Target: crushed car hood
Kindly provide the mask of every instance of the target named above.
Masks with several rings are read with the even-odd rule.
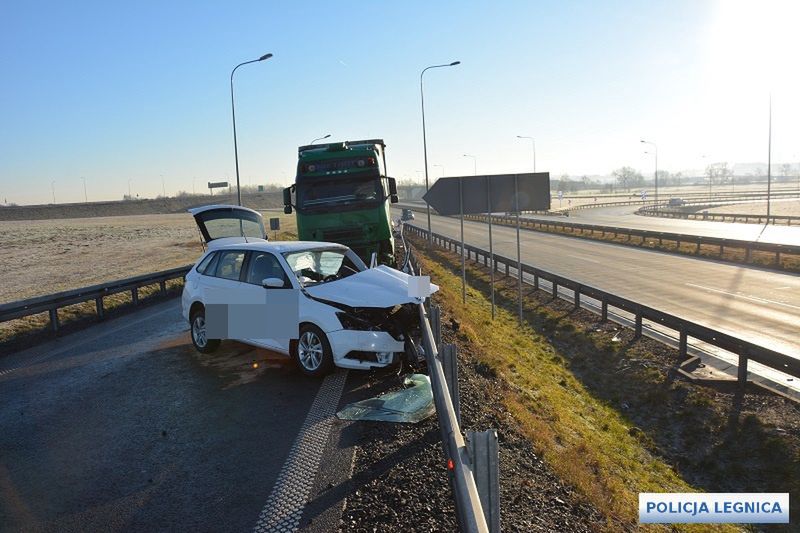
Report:
[[[400,271],[383,265],[348,276],[345,278],[315,286],[310,286],[306,290],[313,297],[338,303],[352,307],[386,308],[402,304],[420,302],[419,298],[408,296],[408,280],[410,276]],[[431,283],[431,294],[437,291],[439,287]]]

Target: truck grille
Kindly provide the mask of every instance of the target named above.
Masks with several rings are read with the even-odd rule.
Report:
[[[362,238],[363,232],[361,227],[351,227],[347,228],[340,228],[323,230],[323,236],[324,240],[334,242],[347,241],[349,242],[356,241]]]

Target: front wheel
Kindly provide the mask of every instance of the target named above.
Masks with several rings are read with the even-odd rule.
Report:
[[[297,341],[292,343],[292,355],[297,365],[304,374],[314,377],[321,377],[331,372],[334,367],[332,351],[326,336],[318,327],[311,324],[304,324],[300,327],[299,338]]]
[[[204,310],[200,309],[192,313],[190,321],[192,342],[197,351],[201,353],[208,354],[214,352],[220,346],[220,339],[208,339],[207,337]]]

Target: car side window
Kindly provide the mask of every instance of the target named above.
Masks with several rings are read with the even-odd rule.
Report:
[[[252,284],[261,285],[264,279],[271,278],[277,278],[283,280],[286,288],[288,279],[283,268],[276,257],[273,254],[265,252],[252,252],[246,278],[246,282]]]
[[[214,272],[215,261],[217,254],[215,253],[210,253],[205,257],[197,267],[196,271],[201,274],[205,274],[208,268],[209,274]],[[214,265],[211,265],[213,261]]]
[[[245,252],[241,251],[228,251],[219,253],[220,258],[216,270],[216,277],[233,280],[239,280],[245,256]]]

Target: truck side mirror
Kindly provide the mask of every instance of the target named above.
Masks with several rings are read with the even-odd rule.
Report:
[[[291,187],[287,188],[283,189],[283,193],[284,213],[287,214],[292,214],[291,195]]]
[[[395,178],[388,177],[388,181],[390,196],[390,203],[398,203],[397,187]]]

